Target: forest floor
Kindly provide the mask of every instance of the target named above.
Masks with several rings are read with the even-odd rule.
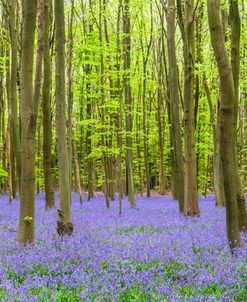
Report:
[[[59,239],[56,233],[57,209],[45,211],[44,207],[45,201],[43,193],[36,196],[35,246],[23,248],[16,243],[16,234],[13,230],[17,230],[19,203],[15,200],[10,206],[7,196],[0,195],[0,301],[72,301],[138,301],[247,301],[247,236],[242,237],[246,247],[231,255],[228,248],[225,227],[225,209],[215,207],[213,197],[200,198],[201,218],[183,218],[178,212],[178,204],[169,197],[155,196],[149,198],[136,196],[138,210],[131,210],[125,198],[123,204],[123,216],[118,216],[118,201],[112,202],[110,210],[106,210],[103,195],[98,197],[80,207],[78,195],[73,194],[72,217],[74,225],[74,234],[70,237]]]

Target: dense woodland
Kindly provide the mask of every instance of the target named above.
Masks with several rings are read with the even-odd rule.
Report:
[[[60,235],[71,235],[74,229],[71,220],[71,191],[79,192],[81,207],[100,192],[104,192],[106,208],[110,208],[113,201],[119,204],[119,212],[121,216],[123,196],[128,196],[130,207],[136,209],[136,195],[170,194],[179,202],[177,211],[187,216],[200,216],[198,195],[215,194],[216,207],[226,207],[226,219],[228,240],[231,248],[242,246],[240,232],[247,230],[247,217],[244,193],[247,188],[247,9],[245,1],[201,0],[154,0],[37,0],[0,0],[0,151],[1,157],[0,172],[1,192],[8,193],[10,204],[18,196],[20,200],[20,210],[17,240],[22,243],[32,243],[34,239],[35,211],[35,192],[45,192],[47,209],[54,207],[54,192],[59,191],[60,204],[58,214],[57,230]]]

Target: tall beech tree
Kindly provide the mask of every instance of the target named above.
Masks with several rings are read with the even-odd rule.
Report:
[[[72,89],[73,81],[73,72],[72,68],[73,50],[73,31],[74,9],[74,0],[72,0],[71,3],[71,13],[69,18],[68,31],[67,52],[67,101],[68,121],[67,120],[68,128],[68,149],[69,163],[70,185],[72,188],[72,155],[73,151],[72,144],[72,122],[73,100],[73,93]]]
[[[10,142],[13,149],[14,156],[16,160],[17,172],[18,179],[19,185],[20,190],[21,169],[20,148],[20,143],[19,126],[18,115],[17,92],[17,80],[18,58],[18,44],[16,20],[16,0],[10,0],[9,5],[9,27],[10,31],[11,49],[11,55],[10,78],[10,119],[11,123],[10,127],[11,131],[11,137]],[[12,169],[15,169],[15,166],[13,165]]]
[[[56,29],[56,127],[58,151],[59,171],[59,179],[60,201],[60,208],[58,214],[57,230],[60,235],[71,235],[73,231],[73,225],[70,220],[71,212],[70,213],[71,197],[70,177],[69,168],[69,158],[66,137],[66,118],[65,114],[66,110],[65,93],[65,32],[64,9],[64,0],[55,0],[54,5]]]
[[[49,36],[50,30],[51,0],[44,0],[44,53],[43,84],[43,100],[42,104],[43,122],[43,162],[44,178],[44,182],[46,201],[46,208],[52,208],[54,205],[53,182],[52,179],[52,162],[51,157],[52,135],[52,128],[51,105],[51,81],[52,77],[51,72],[52,72],[51,65],[50,44],[50,40]]]
[[[147,197],[151,197],[151,190],[150,171],[149,156],[148,151],[149,153],[148,142],[148,125],[147,116],[148,108],[147,99],[147,77],[148,79],[147,69],[150,56],[152,50],[153,38],[153,10],[152,3],[150,3],[150,25],[151,29],[150,36],[147,41],[147,35],[145,26],[145,22],[143,25],[143,18],[141,18],[140,27],[140,41],[142,57],[142,71],[143,75],[142,86],[142,104],[143,126],[143,133],[144,137],[143,139],[144,159],[146,179],[146,185]]]
[[[120,72],[121,64],[120,66],[121,54],[121,50],[120,29],[121,20],[122,4],[122,0],[118,0],[117,26],[117,30],[116,49],[117,49],[116,62],[117,77],[116,82],[117,87],[116,96],[119,100],[119,113],[117,119],[117,146],[119,150],[119,153],[117,158],[118,174],[117,184],[118,186],[119,211],[119,215],[122,215],[122,202],[123,194],[122,173],[122,144],[123,146],[122,139],[122,134],[121,134],[123,114],[122,93],[123,93],[121,85]]]
[[[0,135],[2,144],[1,145],[2,152],[1,157],[1,165],[4,171],[6,171],[7,167],[7,144],[6,129],[5,114],[7,107],[7,102],[5,101],[4,94],[4,68],[1,68],[0,71]],[[0,20],[1,28],[1,34],[5,39],[6,37],[5,33],[4,35],[5,29],[5,15],[6,15],[4,10],[2,10],[0,14],[1,14],[1,22]],[[0,58],[4,58],[5,54],[4,39],[1,39],[0,46]],[[6,189],[6,184],[4,183],[3,182],[2,187],[5,191]]]
[[[195,35],[194,30],[195,24],[195,11],[194,0],[189,0],[185,2],[184,9],[184,13],[182,7],[181,0],[177,0],[177,4],[179,24],[183,43],[184,67],[184,145],[185,159],[184,174],[185,172],[184,181],[184,201],[183,210],[185,215],[198,216],[199,212],[197,190],[197,176],[196,163],[195,140],[195,125],[194,82],[194,77],[195,45]]]
[[[234,105],[234,123],[237,125],[238,117],[239,109],[239,95],[240,63],[240,44],[241,26],[241,22],[239,13],[238,0],[229,0],[230,13],[229,14],[230,18],[231,32],[231,63],[234,85],[235,100]],[[237,156],[235,153],[235,174],[237,193],[238,214],[238,218],[239,226],[240,230],[244,230],[247,231],[247,218],[245,198],[238,170]],[[235,129],[236,133],[235,134],[235,140],[237,140],[237,127],[236,125]],[[236,148],[234,148],[234,152],[236,153]]]
[[[8,173],[8,181],[9,199],[10,204],[16,197],[16,177],[15,160],[13,146],[12,140],[10,132],[11,132],[11,125],[10,116],[9,116],[8,123],[7,145],[7,157],[8,161],[7,165]],[[9,115],[10,115],[11,114],[10,103],[10,64],[9,60],[5,60],[5,76],[6,92],[6,96],[8,107]],[[5,55],[6,57],[10,57],[10,46],[8,45],[5,50]],[[8,31],[9,27],[9,22],[7,14],[5,14],[5,20],[6,28]]]
[[[100,116],[101,116],[102,125],[106,125],[107,122],[105,121],[106,111],[106,104],[105,81],[105,65],[104,61],[103,44],[103,23],[102,12],[104,12],[102,2],[103,1],[99,0],[99,40],[101,49],[100,56],[100,93],[101,109],[102,107],[101,112]],[[103,189],[105,197],[106,205],[107,209],[108,208],[110,207],[109,188],[109,169],[108,162],[109,158],[107,155],[106,150],[103,150],[102,163],[102,177],[104,178]],[[105,126],[102,130],[101,141],[102,146],[106,147],[107,143],[106,132],[106,128]]]
[[[95,176],[94,169],[95,163],[94,159],[91,155],[93,144],[91,136],[92,136],[92,128],[90,123],[87,128],[86,135],[86,151],[87,171],[87,175],[88,201],[90,201],[90,199],[94,197],[95,191],[94,193],[95,187]],[[93,117],[92,111],[93,105],[92,107],[93,99],[91,96],[92,92],[93,93],[92,89],[93,83],[90,82],[90,74],[92,73],[92,69],[93,69],[91,65],[87,63],[84,68],[85,75],[87,80],[86,88],[87,92],[86,118],[89,120]],[[84,24],[84,29],[85,35],[89,38],[91,37],[94,27],[94,23],[91,18],[89,21],[88,28],[88,30]],[[90,12],[93,13],[93,7],[92,2],[93,1],[89,0],[89,4]],[[84,10],[84,6],[83,4],[83,8]]]
[[[220,136],[220,149],[224,181],[224,189],[226,205],[226,220],[228,241],[231,248],[242,246],[242,242],[239,231],[238,219],[237,196],[236,179],[235,181],[236,173],[235,168],[236,160],[235,156],[236,138],[235,99],[236,101],[233,72],[226,48],[220,10],[221,0],[208,0],[207,3],[208,13],[208,17],[211,39],[212,44],[220,78],[219,118]]]
[[[178,85],[177,62],[176,55],[175,32],[175,19],[176,13],[175,4],[175,0],[168,0],[167,5],[163,0],[162,3],[166,13],[167,27],[167,46],[168,50],[169,72],[169,86],[170,108],[171,125],[172,137],[174,160],[174,165],[172,165],[173,173],[175,179],[174,198],[179,200],[179,208],[180,212],[184,212],[184,166],[182,144],[179,109],[179,89]]]
[[[164,166],[164,131],[165,133],[164,124],[164,109],[163,94],[162,85],[164,77],[163,72],[163,66],[162,62],[163,60],[162,51],[162,47],[164,36],[163,28],[162,26],[161,32],[161,36],[157,44],[158,44],[156,48],[157,52],[157,75],[158,80],[157,101],[157,108],[158,128],[159,150],[159,180],[160,184],[159,187],[159,191],[161,195],[165,195],[166,191],[166,184]],[[163,24],[163,19],[162,22]]]
[[[220,159],[220,149],[219,136],[220,132],[218,119],[218,117],[216,121],[215,112],[215,108],[214,108],[211,94],[210,89],[208,85],[208,81],[205,73],[204,71],[203,78],[203,84],[205,91],[210,111],[210,120],[213,134],[214,150],[213,168],[214,180],[214,186],[215,196],[216,206],[221,207],[225,207],[225,198],[224,191],[223,176],[222,163]],[[218,114],[218,109],[217,111],[217,116]]]
[[[132,115],[132,99],[130,77],[130,71],[131,57],[130,53],[131,49],[130,22],[130,4],[129,0],[123,0],[123,32],[124,36],[122,44],[123,44],[124,75],[123,78],[124,94],[126,110],[125,115],[126,113],[126,159],[127,181],[127,186],[128,198],[131,204],[131,207],[134,208],[136,207],[136,203],[134,193],[133,171],[132,156],[132,130],[133,126]]]
[[[39,0],[39,32],[36,65],[35,81],[33,81],[34,46],[35,31],[36,27],[37,5],[37,1],[33,1],[23,0],[23,15],[22,38],[21,45],[22,49],[21,56],[20,82],[21,88],[20,94],[21,102],[20,110],[21,124],[21,142],[20,146],[21,154],[21,175],[20,198],[20,212],[18,230],[18,241],[25,244],[28,243],[32,243],[34,239],[34,225],[35,207],[34,203],[35,183],[35,140],[36,126],[40,88],[42,59],[43,35],[43,1]]]

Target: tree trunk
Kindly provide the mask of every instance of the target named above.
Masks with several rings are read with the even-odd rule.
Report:
[[[218,68],[220,79],[220,100],[219,115],[220,137],[220,148],[223,172],[224,176],[224,188],[226,204],[226,218],[227,234],[230,248],[238,247],[242,246],[242,242],[239,231],[237,203],[237,191],[235,178],[236,174],[235,169],[235,164],[236,130],[236,122],[234,117],[235,95],[234,82],[231,65],[228,56],[225,44],[225,40],[220,15],[220,0],[207,0],[209,26],[210,30],[211,40]]]
[[[107,13],[106,0],[103,0],[104,24],[105,39],[107,46],[109,50],[108,54],[106,57],[107,62],[108,66],[107,70],[108,70],[109,87],[110,91],[109,90],[111,102],[117,95],[115,95],[114,90],[115,89],[112,74],[111,54],[110,41],[108,32]],[[114,163],[115,163],[113,154],[109,154],[107,162],[108,162],[109,182],[109,196],[111,200],[111,201],[115,200],[115,191],[114,170]],[[108,146],[111,150],[112,147],[113,139],[113,131],[109,131],[111,132],[107,135]],[[112,130],[113,126],[113,122],[112,121],[114,117],[112,113],[109,113],[109,117],[110,119],[108,127],[109,126]]]
[[[41,189],[40,179],[41,163],[40,159],[41,157],[41,123],[40,118],[38,118],[37,123],[37,135],[36,140],[37,144],[36,151],[37,149],[37,154],[35,167],[36,177],[36,192],[39,193],[40,193]]]
[[[229,0],[230,10],[231,35],[231,63],[234,85],[235,92],[234,115],[234,123],[237,125],[238,116],[239,98],[239,89],[240,67],[240,46],[241,26],[241,22],[239,12],[238,1]],[[237,192],[238,216],[239,226],[240,230],[247,231],[247,218],[245,198],[238,170],[237,159],[236,148],[234,149],[235,155],[235,172],[236,176],[235,176]],[[237,143],[237,127],[234,129],[236,130],[235,139]]]
[[[175,191],[176,193],[176,197],[179,202],[179,208],[180,212],[184,212],[184,166],[182,148],[182,142],[180,125],[179,106],[179,90],[178,86],[177,63],[176,55],[175,34],[175,0],[168,0],[166,12],[167,28],[167,44],[168,48],[169,70],[169,91],[171,114],[171,129],[173,133],[173,149],[175,162],[173,167],[174,169],[173,175],[174,173],[176,187]]]
[[[164,170],[164,121],[163,123],[164,117],[163,118],[164,112],[162,96],[162,88],[161,90],[162,82],[162,68],[159,68],[158,75],[158,81],[159,85],[157,95],[158,120],[159,140],[159,189],[160,187],[159,192],[161,195],[165,195],[166,191],[165,173]],[[160,62],[162,62],[162,60],[160,57]],[[160,64],[159,62],[157,63]]]
[[[86,133],[86,145],[87,165],[87,171],[88,191],[88,201],[90,201],[90,199],[94,197],[94,173],[93,169],[94,165],[93,162],[94,160],[92,156],[91,157],[92,147],[92,143],[91,136],[92,134],[91,129],[91,125],[88,125],[88,127]],[[86,108],[87,114],[87,119],[91,119],[92,117],[92,107],[91,103],[87,103],[87,110]],[[88,99],[87,102],[91,102],[91,99]],[[87,86],[90,87],[90,85]]]
[[[46,209],[54,207],[54,195],[53,191],[52,170],[51,148],[52,144],[52,128],[51,105],[51,100],[50,96],[51,92],[51,62],[49,34],[50,22],[50,0],[45,0],[44,3],[44,68],[43,91],[43,101],[42,105],[43,115],[43,159],[44,181],[45,191],[46,205]]]
[[[20,110],[21,122],[21,142],[20,146],[21,154],[21,177],[20,200],[20,212],[18,230],[18,241],[25,244],[28,243],[32,243],[34,239],[34,224],[35,208],[34,204],[35,182],[35,136],[36,120],[37,116],[35,116],[33,100],[34,98],[33,75],[34,47],[35,29],[36,25],[37,1],[23,0],[23,20],[22,33],[21,50],[22,48],[21,57],[21,67],[20,74],[21,96],[20,94],[21,102]]]
[[[64,0],[55,0],[55,6],[56,40],[56,125],[57,139],[58,151],[59,173],[60,206],[58,213],[57,229],[59,236],[67,235],[71,235],[73,231],[73,225],[70,220],[71,212],[70,213],[71,197],[70,179],[69,170],[69,160],[66,137],[66,118],[65,109],[66,105],[65,98],[65,39],[64,4]]]
[[[20,148],[20,143],[19,126],[17,104],[17,73],[18,63],[17,56],[18,42],[17,38],[16,17],[16,9],[15,0],[10,0],[9,7],[9,21],[10,27],[11,49],[11,63],[10,86],[10,111],[11,127],[10,125],[11,131],[11,139],[10,139],[12,146],[13,152],[16,159],[17,174],[18,178],[19,190],[20,190],[21,169]]]
[[[221,207],[225,207],[225,203],[224,184],[224,180],[222,162],[221,158],[220,143],[220,132],[219,113],[219,108],[217,111],[217,120],[215,134],[214,153],[214,163],[215,163],[214,167],[214,171],[215,175],[214,176],[215,186],[216,202],[216,206]]]
[[[78,195],[79,193],[80,201],[81,206],[83,202],[83,196],[82,198],[83,192],[82,193],[81,183],[80,168],[78,159],[76,143],[75,142],[73,138],[72,140],[73,154],[74,164],[75,174],[76,184],[76,188]]]
[[[181,0],[177,0],[179,21],[180,28],[183,41],[184,65],[185,65],[184,70],[184,139],[185,161],[185,175],[184,182],[185,186],[184,197],[184,214],[191,216],[198,216],[199,212],[197,190],[196,156],[195,149],[195,118],[194,111],[195,113],[194,104],[194,68],[195,48],[194,25],[195,11],[194,0],[189,0],[185,2],[185,17],[183,21],[183,18],[181,4]]]
[[[154,55],[156,49],[157,57],[156,61],[157,69],[157,81],[158,85],[157,92],[157,115],[158,131],[159,162],[159,192],[161,195],[165,195],[166,191],[166,183],[164,167],[164,126],[164,106],[162,90],[163,80],[163,66],[162,61],[163,57],[162,46],[162,40],[164,40],[163,33],[163,28],[161,31],[161,36],[159,40],[158,41],[157,46],[154,50]],[[162,25],[163,23],[163,18],[161,21]]]
[[[7,125],[5,125],[5,112],[7,108],[4,96],[4,70],[2,67],[0,70],[0,125],[1,123],[0,130],[2,131],[1,135],[2,149],[2,166],[3,170],[7,171],[7,138],[6,134],[7,130]],[[4,51],[4,45],[2,41],[1,40],[0,47],[0,57],[3,58],[5,54]],[[5,181],[2,185],[2,188],[5,193],[7,188],[6,186],[6,182]]]
[[[132,148],[132,100],[130,80],[130,66],[131,62],[130,53],[131,48],[130,25],[130,5],[129,0],[124,0],[123,9],[123,31],[124,35],[123,42],[123,50],[124,70],[125,72],[123,78],[124,94],[125,98],[126,114],[126,160],[127,178],[128,198],[132,208],[136,208],[136,203],[134,193],[133,168],[132,161],[133,161]]]
[[[213,168],[214,178],[214,187],[216,202],[216,206],[221,207],[225,207],[225,200],[224,189],[223,176],[222,163],[220,159],[220,149],[219,138],[220,131],[219,127],[218,118],[217,117],[217,122],[216,124],[215,117],[215,112],[214,110],[210,92],[207,81],[206,75],[204,72],[203,77],[203,84],[205,91],[210,111],[210,121],[212,128],[213,132],[214,150]],[[218,109],[217,111],[217,116],[218,114]]]
[[[74,9],[74,0],[72,0],[71,3],[71,12],[68,29],[68,43],[67,64],[67,83],[68,87],[67,92],[67,97],[68,119],[68,148],[69,164],[70,186],[72,189],[72,122],[73,100],[73,93],[72,89],[73,79],[72,63],[73,55],[73,31]]]
[[[120,32],[121,11],[122,7],[122,0],[119,0],[118,5],[117,26],[117,51],[116,62],[117,78],[116,82],[117,90],[117,97],[118,95],[120,101],[119,108],[119,113],[117,117],[117,144],[119,151],[119,153],[117,158],[117,162],[118,180],[117,178],[118,186],[118,190],[119,210],[119,215],[122,215],[122,202],[123,194],[122,173],[122,132],[121,134],[122,128],[123,111],[122,96],[123,92],[122,89],[120,76],[120,72],[121,66],[120,67],[121,53]]]

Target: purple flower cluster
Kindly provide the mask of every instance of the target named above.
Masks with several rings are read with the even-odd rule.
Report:
[[[118,201],[111,202],[111,209],[106,209],[103,196],[99,196],[90,202],[86,202],[80,207],[79,196],[73,193],[72,206],[72,218],[74,225],[74,232],[72,236],[61,239],[56,234],[57,209],[44,211],[44,194],[36,195],[35,246],[23,248],[16,243],[16,233],[12,230],[17,230],[19,205],[18,200],[9,205],[7,196],[0,196],[0,301],[107,301],[247,301],[247,249],[237,250],[234,256],[229,252],[225,228],[225,209],[214,207],[214,197],[200,198],[201,218],[190,218],[181,216],[178,212],[178,204],[169,197],[155,196],[148,198],[136,196],[138,209],[130,209],[128,201],[123,199],[123,216],[118,217]],[[243,237],[246,246],[247,238]]]

